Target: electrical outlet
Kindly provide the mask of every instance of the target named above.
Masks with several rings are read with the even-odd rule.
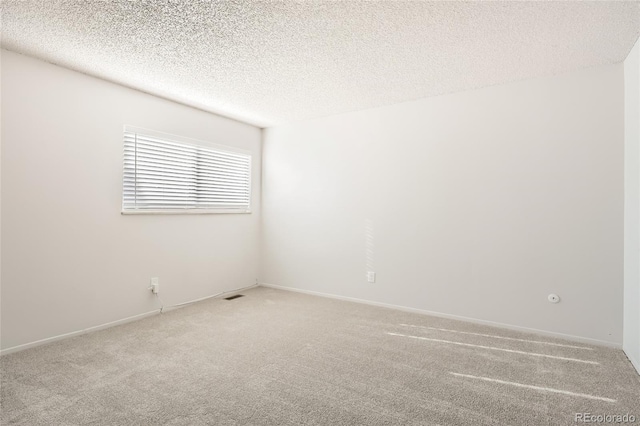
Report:
[[[367,281],[370,283],[375,283],[376,276],[375,272],[369,271],[367,273]]]
[[[152,277],[151,280],[150,291],[151,289],[152,293],[157,294],[159,293],[159,278],[157,277]]]

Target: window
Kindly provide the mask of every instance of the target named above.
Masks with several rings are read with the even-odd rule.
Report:
[[[124,133],[124,168],[122,213],[250,213],[251,155],[243,151],[227,147],[215,147],[210,144],[126,126]]]

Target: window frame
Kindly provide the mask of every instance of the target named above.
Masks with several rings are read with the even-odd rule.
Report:
[[[248,214],[252,213],[251,207],[252,201],[253,156],[251,151],[239,148],[173,134],[166,133],[130,125],[123,126],[121,145],[122,149],[121,192],[121,215],[170,215],[193,214]],[[247,207],[232,208],[228,207],[212,208],[187,208],[165,209],[141,209],[125,208],[124,198],[125,168],[124,160],[125,138],[125,133],[135,133],[163,140],[167,142],[194,147],[206,148],[224,153],[241,154],[247,156],[249,163],[248,186],[249,193],[248,196],[249,203]]]

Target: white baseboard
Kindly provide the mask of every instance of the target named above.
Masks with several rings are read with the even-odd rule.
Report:
[[[266,283],[260,283],[260,286],[282,290],[295,292],[346,301],[387,308],[413,313],[463,321],[478,324],[492,326],[515,331],[526,332],[548,337],[558,338],[583,343],[613,348],[618,349],[622,349],[622,345],[618,343],[560,333],[530,328],[490,321],[467,317],[443,313],[408,307],[337,295],[308,290],[289,287]]]
[[[634,358],[630,355],[630,353],[625,350],[625,354],[640,376],[640,361]]]
[[[128,317],[99,325],[59,335],[54,336],[28,343],[15,346],[0,350],[0,356],[20,351],[61,340],[101,330],[139,320],[143,319],[150,316],[178,309],[187,305],[228,294],[247,290],[258,286],[258,283],[253,285],[233,290],[223,292],[197,299],[157,309],[152,311]]]
[[[259,286],[341,300],[421,314],[463,321],[502,328],[517,331],[527,332],[545,336],[564,339],[584,343],[610,347],[618,349],[623,348],[620,344],[588,338],[529,328],[449,314],[390,304],[343,296],[265,283],[260,283],[234,290],[223,292],[163,308],[164,312],[176,309],[194,303],[228,294],[247,290]],[[160,308],[156,310],[136,315],[99,325],[63,334],[0,350],[0,356],[24,350],[49,343],[132,322],[160,313]],[[628,357],[636,369],[640,374],[640,362]]]
[[[138,320],[160,313],[160,308],[156,310],[132,316],[118,320],[95,326],[55,336],[20,345],[15,346],[5,349],[0,350],[0,356],[24,350],[49,343],[69,338],[78,336],[92,332],[97,331]]]

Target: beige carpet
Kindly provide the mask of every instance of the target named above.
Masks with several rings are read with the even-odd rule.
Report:
[[[640,425],[640,380],[622,351],[591,346],[478,325],[265,288],[255,288],[234,300],[213,299],[139,321],[1,357],[1,425],[464,425],[575,425],[576,412],[594,415],[634,415]]]

